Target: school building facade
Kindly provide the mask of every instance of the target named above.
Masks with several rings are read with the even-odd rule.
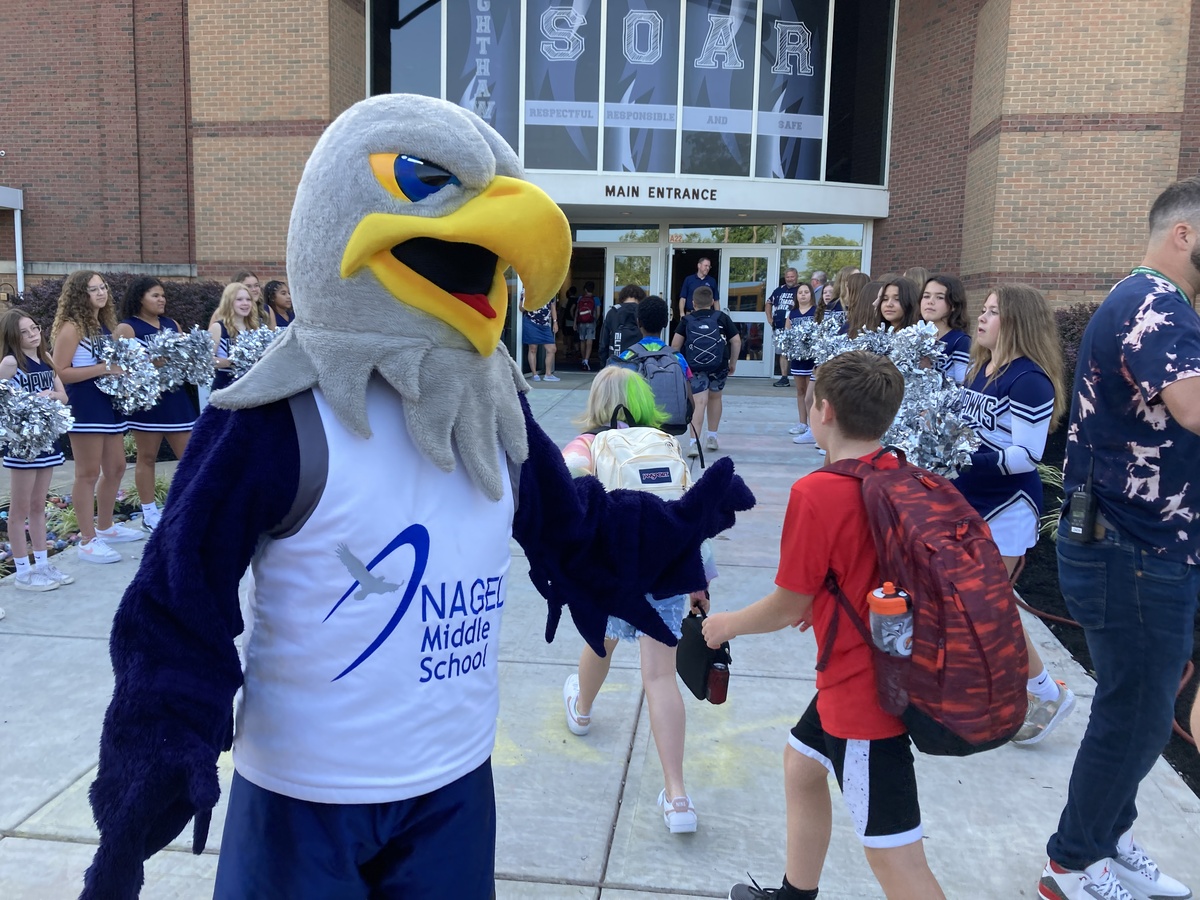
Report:
[[[875,273],[917,265],[960,274],[976,298],[1001,279],[1031,282],[1056,303],[1098,297],[1141,256],[1148,205],[1166,183],[1200,172],[1200,0],[1101,3],[1094,0],[306,0],[130,0],[81,6],[61,0],[0,6],[4,127],[0,129],[0,293],[80,267],[221,280],[246,267],[265,277],[283,276],[287,222],[301,169],[318,135],[339,112],[367,94],[404,90],[446,98],[478,112],[518,150],[529,175],[565,209],[576,243],[570,284],[592,281],[606,302],[629,281],[671,298],[702,255],[711,258],[727,310],[739,321],[762,366],[739,365],[738,374],[769,374],[772,356],[761,304],[788,264],[806,272],[853,263]]]

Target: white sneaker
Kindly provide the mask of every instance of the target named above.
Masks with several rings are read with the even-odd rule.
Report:
[[[719,450],[719,445],[717,435],[710,434],[707,438],[705,446],[705,449],[714,452]]]
[[[693,458],[698,457],[700,452],[697,441],[691,438],[687,454],[689,458]]]
[[[533,374],[530,378],[531,381],[536,382],[540,382],[541,380],[541,376],[537,374]]]
[[[1070,871],[1058,872],[1049,861],[1045,867],[1039,883],[1037,896],[1043,900],[1134,900],[1133,896],[1125,889],[1112,872],[1109,865],[1112,860],[1105,858],[1093,864],[1083,871]]]
[[[85,545],[82,541],[78,546],[77,551],[79,560],[83,562],[102,564],[114,563],[119,562],[122,558],[120,554],[111,548],[101,538],[97,537]]]
[[[694,833],[697,829],[697,816],[690,797],[686,796],[667,801],[664,788],[658,799],[658,806],[663,813],[666,826],[671,833]]]
[[[107,543],[112,543],[133,542],[143,540],[146,536],[142,531],[133,529],[120,524],[115,524],[107,530],[96,529],[96,536],[102,539]]]
[[[548,374],[542,378],[543,381],[548,382],[558,382],[562,379],[552,374]]]
[[[789,434],[794,435],[802,434],[808,432],[809,428],[805,423],[798,423],[790,428],[788,432]]]
[[[815,448],[817,453],[821,456],[827,456],[827,451],[819,446]]]
[[[577,713],[576,704],[580,689],[577,674],[572,674],[567,678],[563,688],[563,696],[566,713],[566,724],[571,733],[578,736],[587,735],[590,729],[590,716],[582,716]]]
[[[1133,839],[1128,832],[1118,840],[1117,853],[1110,861],[1110,869],[1122,886],[1137,900],[1186,900],[1193,896],[1191,891],[1179,881],[1161,872],[1154,860]]]
[[[57,582],[60,585],[66,585],[74,583],[74,577],[62,571],[52,564],[48,562],[37,567],[43,574]]]
[[[153,511],[143,513],[142,524],[143,529],[149,532],[153,532],[158,525],[161,519],[161,510],[155,506]]]
[[[34,592],[43,592],[57,589],[60,586],[58,582],[41,572],[39,567],[32,567],[27,572],[17,574],[14,579],[14,587],[18,590]]]
[[[1033,693],[1028,694],[1028,705],[1024,723],[1011,742],[1017,746],[1033,746],[1040,742],[1070,714],[1076,703],[1075,695],[1063,682],[1057,681],[1059,692],[1055,699],[1041,702]]]
[[[815,444],[816,439],[811,430],[809,429],[797,434],[793,439],[793,443],[798,444]]]

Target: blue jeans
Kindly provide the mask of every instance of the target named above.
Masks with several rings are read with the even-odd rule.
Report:
[[[466,900],[487,900],[494,897],[495,806],[490,761],[441,789],[419,797],[387,803],[340,805],[301,801],[264,790],[234,773],[214,892],[214,900],[392,900],[449,895]]]
[[[1097,685],[1088,724],[1071,773],[1067,803],[1047,847],[1049,858],[1069,869],[1079,870],[1115,853],[1117,839],[1134,824],[1138,786],[1158,759],[1171,735],[1176,692],[1185,666],[1192,653],[1194,620],[1200,588],[1200,567],[1166,561],[1143,550],[1110,528],[1102,540],[1082,545],[1067,539],[1065,522],[1059,525],[1057,548],[1060,587],[1070,615],[1083,626],[1096,673]]]

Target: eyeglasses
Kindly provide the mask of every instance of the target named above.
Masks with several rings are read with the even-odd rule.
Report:
[[[95,294],[106,293],[108,290],[108,286],[103,284],[99,286],[88,286],[86,291],[90,294]]]

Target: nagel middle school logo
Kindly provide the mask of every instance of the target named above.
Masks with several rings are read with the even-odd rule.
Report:
[[[397,592],[403,584],[407,586],[394,612],[384,627],[364,651],[349,665],[332,680],[337,681],[367,660],[389,637],[406,614],[419,587],[429,560],[430,538],[428,531],[423,525],[413,524],[404,529],[365,566],[343,543],[338,546],[336,553],[343,565],[356,580],[338,600],[323,621],[327,621],[353,593],[356,600],[363,600],[373,594],[384,595]],[[405,546],[411,546],[415,554],[411,576],[398,584],[373,575],[372,570],[398,549]]]

